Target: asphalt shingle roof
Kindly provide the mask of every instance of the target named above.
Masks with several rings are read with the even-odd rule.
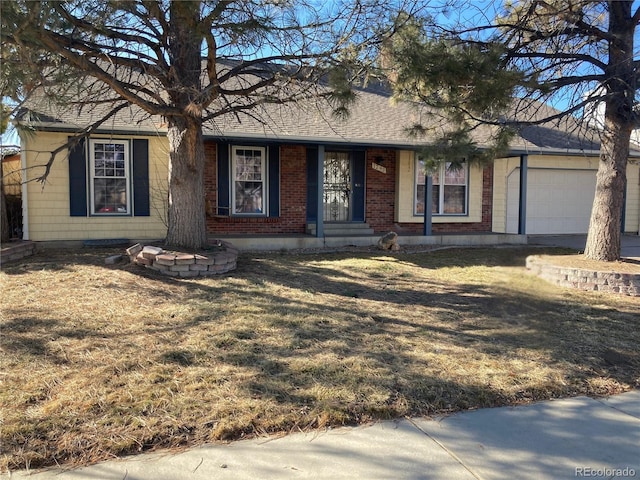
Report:
[[[237,115],[227,114],[205,123],[203,132],[206,138],[230,137],[270,141],[346,144],[389,147],[410,148],[429,143],[434,140],[436,131],[444,127],[426,116],[414,105],[404,102],[394,102],[388,91],[376,85],[357,90],[357,100],[351,108],[347,118],[340,119],[333,116],[331,107],[324,101],[310,99],[293,104],[266,104],[253,109],[250,115],[241,112]],[[570,117],[559,121],[522,127],[510,145],[513,153],[593,153],[599,149],[598,132]],[[27,106],[32,115],[31,122],[35,128],[65,131],[77,131],[90,125],[108,113],[112,107],[106,102],[91,106],[79,106],[72,104],[62,106],[46,103],[42,97],[34,96]],[[99,129],[99,133],[165,134],[167,126],[165,119],[156,115],[150,115],[134,105],[122,110],[106,121]],[[429,123],[432,133],[423,138],[412,138],[407,133],[407,128],[418,122]],[[483,126],[474,131],[474,139],[480,145],[486,145],[492,127]],[[536,103],[530,114],[532,119],[554,111],[549,107]]]

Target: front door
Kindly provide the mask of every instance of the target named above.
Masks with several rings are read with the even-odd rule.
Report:
[[[352,220],[352,162],[349,154],[345,152],[326,152],[324,162],[324,211],[323,220],[326,222],[347,222]]]
[[[365,222],[365,150],[353,150],[348,152],[325,152],[323,163],[323,184],[322,217],[324,222]],[[311,223],[316,222],[318,210],[318,186],[319,182],[318,167],[319,156],[316,148],[308,147],[307,152],[307,221]]]

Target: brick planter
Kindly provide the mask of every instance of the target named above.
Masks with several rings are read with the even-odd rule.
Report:
[[[220,275],[236,269],[237,263],[238,250],[229,242],[217,241],[212,246],[212,251],[205,251],[193,254],[174,251],[167,251],[159,247],[136,244],[126,250],[131,262],[159,272],[165,275],[176,277],[190,277]]]
[[[640,273],[618,273],[614,271],[600,271],[569,267],[552,264],[550,260],[537,256],[529,256],[526,260],[526,266],[529,271],[543,279],[560,286],[574,288],[589,291],[598,291],[636,297],[640,296]]]

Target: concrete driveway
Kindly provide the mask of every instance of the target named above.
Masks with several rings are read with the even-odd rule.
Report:
[[[581,252],[584,251],[586,243],[586,235],[528,235],[528,243],[532,245],[543,245],[563,247],[575,249]],[[621,256],[627,258],[640,259],[640,235],[623,235],[621,241]]]

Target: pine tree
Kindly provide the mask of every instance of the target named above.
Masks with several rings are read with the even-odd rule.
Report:
[[[523,126],[582,119],[581,130],[587,131],[586,118],[600,106],[605,105],[600,142],[600,157],[596,189],[585,253],[587,258],[612,262],[620,258],[622,212],[631,130],[638,127],[637,102],[637,64],[634,37],[640,18],[640,6],[634,12],[631,0],[600,1],[580,0],[526,0],[508,4],[490,22],[485,11],[473,16],[473,3],[460,2],[456,9],[465,12],[465,19],[456,25],[427,21],[415,21],[384,45],[382,65],[390,70],[398,98],[413,100],[444,116],[451,126],[430,151],[435,158],[444,158],[447,154],[465,152],[472,158],[494,156],[505,150],[511,135]],[[492,126],[491,149],[483,150],[471,140],[470,132],[483,126]],[[542,101],[558,106],[559,110],[544,109]],[[413,130],[419,134],[423,126],[418,123]]]

